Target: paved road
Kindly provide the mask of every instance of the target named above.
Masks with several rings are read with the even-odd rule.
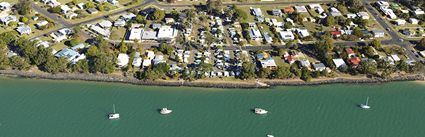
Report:
[[[38,12],[40,14],[42,14],[47,17],[53,20],[57,23],[63,26],[64,27],[69,27],[73,25],[69,23],[59,16],[53,13],[48,12],[45,8],[41,8],[40,6],[33,2],[32,4],[32,8]]]

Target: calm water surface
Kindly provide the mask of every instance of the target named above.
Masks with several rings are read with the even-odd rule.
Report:
[[[359,85],[344,85],[340,84],[319,86],[287,87],[278,87],[270,89],[225,89],[174,87],[160,87],[138,86],[119,84],[69,81],[36,80],[26,79],[0,78],[0,137],[264,137],[268,134],[272,134],[278,137],[425,137],[425,86],[416,82],[402,82],[374,85],[365,84]],[[112,104],[116,104],[116,109],[121,115],[121,119],[112,121],[107,119],[106,115],[112,111]],[[255,107],[263,107],[271,112],[265,116],[259,116],[252,113],[251,109]],[[369,95],[372,110],[360,110],[357,105],[364,102]],[[170,115],[160,115],[157,110],[163,107],[168,107],[175,111]]]

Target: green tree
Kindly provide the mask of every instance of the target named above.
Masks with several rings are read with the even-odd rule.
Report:
[[[59,58],[48,58],[44,64],[43,66],[43,70],[49,73],[51,73],[55,74],[59,72],[66,72],[67,67],[67,63],[68,63],[67,59],[63,57]]]
[[[425,38],[422,38],[417,45],[419,49],[420,48],[421,50],[425,50]]]
[[[307,67],[303,67],[301,70],[302,74],[301,72],[301,77],[300,78],[305,81],[311,81],[312,78],[311,73],[311,72]]]
[[[37,53],[34,58],[33,60],[34,64],[38,66],[44,64],[48,59],[55,58],[52,54],[52,49],[50,48],[44,48],[43,46],[39,46],[38,49]]]
[[[246,20],[248,17],[248,13],[247,13],[243,10],[236,7],[234,7],[234,17],[238,20]]]
[[[220,0],[207,0],[206,9],[207,7],[207,12],[210,14],[220,14],[220,13],[222,9],[222,1]]]
[[[16,41],[15,40],[14,46],[17,47],[17,50],[19,54],[23,57],[27,59],[27,60],[32,62],[37,53],[37,49],[35,45],[35,42],[29,40],[25,38],[21,38]]]
[[[331,26],[335,25],[335,21],[336,22],[334,17],[332,16],[327,16],[325,19],[325,23],[323,23],[327,26]]]
[[[272,71],[268,68],[261,68],[261,69],[258,76],[261,78],[270,78],[272,73]]]
[[[3,70],[9,67],[9,60],[7,56],[7,54],[8,50],[6,45],[2,44],[0,44],[0,70]]]
[[[124,43],[126,42],[121,42],[120,44],[119,51],[120,49],[120,53],[128,53],[129,49],[128,44]]]
[[[300,68],[299,67],[297,63],[293,63],[290,67],[290,72],[295,75],[295,76],[300,77],[302,73]]]
[[[400,71],[409,72],[409,66],[406,62],[406,61],[402,59],[403,60],[401,60],[397,63],[397,67]]]
[[[365,74],[369,74],[374,75],[377,73],[378,67],[377,63],[372,61],[365,61],[361,62],[360,68],[359,66],[361,72]]]
[[[245,62],[242,64],[242,68],[240,76],[241,79],[251,79],[256,77],[256,65],[254,63],[250,62]]]
[[[0,34],[0,44],[8,45],[13,43],[11,42],[13,42],[17,39],[15,33],[14,35],[12,31],[7,31],[9,32],[4,32]]]
[[[382,48],[381,41],[377,39],[375,39],[371,42],[371,46],[372,46],[376,49],[381,49]]]
[[[31,7],[31,1],[29,0],[19,0],[17,4],[15,6],[19,14],[23,15],[27,15],[31,13],[32,8]]]
[[[360,28],[359,27],[355,27],[353,30],[353,34],[358,37],[361,38],[365,37],[364,36]]]
[[[139,23],[145,24],[146,22],[145,17],[139,14],[138,14],[135,19],[136,22]]]
[[[95,8],[95,4],[91,1],[89,1],[86,3],[86,7],[89,8]]]
[[[174,50],[174,48],[170,45],[165,43],[161,43],[158,48],[158,50],[164,54],[169,55],[171,55]]]
[[[28,61],[24,58],[18,56],[14,56],[10,58],[10,64],[12,68],[13,69],[22,70],[26,70],[30,69],[31,66],[30,65]]]
[[[289,65],[279,65],[276,71],[274,71],[274,75],[272,75],[276,78],[283,79],[289,78],[291,74]]]
[[[54,7],[53,7],[49,10],[53,13],[61,14],[61,10],[60,6],[56,6]]]
[[[96,46],[91,46],[87,51],[86,55],[88,56],[86,57],[94,57],[100,54],[100,51],[98,47]]]
[[[87,73],[89,72],[89,68],[88,61],[86,60],[82,60],[78,61],[76,64],[72,64],[68,67],[70,68],[72,72]]]
[[[153,13],[154,14],[152,14],[149,16],[151,20],[158,20],[156,21],[162,20],[165,16],[165,11],[159,9],[155,9]]]
[[[97,55],[97,56],[92,59],[93,63],[91,63],[90,68],[91,68],[91,72],[98,72],[108,74],[113,72],[115,68],[115,64],[116,60],[115,56],[113,54],[103,53],[103,52]]]

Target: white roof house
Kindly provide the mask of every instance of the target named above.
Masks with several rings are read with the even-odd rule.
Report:
[[[30,27],[25,25],[23,26],[22,26],[17,27],[16,31],[17,29],[17,33],[18,31],[20,35],[27,34],[29,35],[32,31]]]
[[[77,50],[85,48],[85,47],[84,43],[81,43],[75,46],[71,47],[72,50]]]
[[[380,37],[384,37],[385,36],[385,32],[381,30],[372,30],[372,32],[375,38]]]
[[[11,6],[11,4],[7,2],[0,2],[0,10],[9,10]]]
[[[301,29],[297,29],[297,33],[303,38],[309,36],[310,36],[310,34],[307,29],[303,28]]]
[[[147,59],[144,59],[142,65],[143,67],[147,67],[151,65],[152,64],[151,60]]]
[[[370,18],[368,13],[366,12],[359,12],[357,13],[358,17],[360,17],[362,19],[369,19]]]
[[[337,9],[333,7],[330,9],[330,13],[328,13],[332,16],[342,16],[342,13]]]
[[[392,57],[391,58],[395,61],[397,61],[395,62],[402,60],[397,56],[399,55],[394,54],[390,56]]]
[[[60,7],[61,11],[65,14],[69,12],[70,10],[71,12],[71,8],[67,5],[61,5]]]
[[[178,32],[178,30],[174,28],[173,28],[170,26],[161,26],[161,28],[159,28],[158,33],[157,35],[158,39],[162,39],[169,40],[173,39],[177,36]]]
[[[263,16],[262,12],[260,8],[253,8],[252,10],[252,14],[255,16]]]
[[[140,67],[142,64],[142,58],[140,57],[135,57],[133,60],[132,65],[136,67]]]
[[[1,21],[4,25],[8,25],[10,22],[16,22],[17,21],[17,17],[12,15],[8,15],[8,16],[0,18],[0,23]]]
[[[313,10],[314,10],[320,14],[324,12],[324,10],[321,6],[320,4],[312,4],[308,5],[309,8]]]
[[[147,52],[146,50],[146,54],[145,52],[147,59],[151,60],[154,59],[155,55],[153,51],[148,50]]]
[[[312,65],[316,72],[317,71],[323,71],[327,68],[326,67],[323,63],[316,63],[312,64]]]
[[[395,24],[399,26],[404,25],[406,24],[406,20],[400,19],[396,19],[398,20],[394,20]]]
[[[78,56],[79,56],[81,55],[77,52],[68,48],[65,48],[63,49],[54,55],[59,58],[60,57],[64,57],[69,61],[73,60],[74,59]]]
[[[294,7],[296,11],[296,12],[301,13],[303,13],[308,12],[305,6],[301,5],[302,6],[294,6]]]
[[[49,5],[51,7],[55,7],[61,5],[61,3],[56,0],[41,0],[41,2],[43,2],[45,4]]]
[[[77,4],[77,7],[81,9],[85,9],[86,8],[86,4],[84,3],[81,3]]]
[[[425,13],[422,9],[418,8],[415,8],[417,9],[410,11],[413,12],[414,16],[415,14],[416,16],[425,14]]]
[[[357,17],[357,15],[355,14],[350,13],[346,14],[347,18],[349,18],[353,19]]]
[[[143,29],[137,28],[133,28],[135,29],[131,29],[128,39],[129,40],[141,40],[142,35],[143,31]]]
[[[107,20],[104,20],[99,23],[97,24],[101,27],[104,28],[108,28],[112,27],[113,23],[112,22]]]
[[[121,18],[126,21],[129,21],[136,17],[138,15],[136,15],[132,13],[128,13],[128,14],[123,15],[119,18]]]
[[[65,13],[65,18],[70,19],[71,19],[78,16],[78,14],[73,12],[67,12],[69,13]]]
[[[387,2],[385,1],[378,1],[376,2],[380,7],[387,8],[391,5]]]
[[[101,35],[105,37],[109,37],[111,33],[109,29],[104,29],[96,25],[91,25],[90,29]]]
[[[294,40],[295,38],[294,34],[290,31],[279,31],[279,33],[280,37],[284,40]]]
[[[249,36],[250,34],[251,39],[256,40],[262,40],[263,38],[263,37],[259,29],[255,28],[251,28],[250,31]]]
[[[419,22],[419,20],[415,18],[409,18],[409,22],[412,24],[418,24]]]
[[[118,56],[117,61],[117,65],[120,67],[124,67],[128,65],[129,61],[129,56],[126,54],[120,53]]]
[[[142,40],[156,40],[157,38],[157,32],[155,31],[149,31],[145,30],[141,33],[143,33],[142,36]]]
[[[39,28],[48,24],[49,23],[45,20],[41,21],[35,24],[38,28]]]
[[[81,60],[86,59],[86,56],[83,54],[79,55],[77,55],[76,58],[75,58],[70,61],[72,64],[76,64],[77,62]]]
[[[114,26],[119,27],[124,27],[126,25],[126,21],[122,19],[118,19],[114,22]]]
[[[342,66],[346,66],[346,64],[342,58],[337,58],[339,59],[333,59],[334,65],[335,63],[336,68],[338,68]]]
[[[272,58],[266,58],[268,59],[264,59],[260,60],[260,61],[262,68],[273,68],[277,67],[277,66],[274,59]]]
[[[382,8],[381,6],[381,11],[388,17],[391,19],[396,19],[397,17],[393,11],[392,9]]]

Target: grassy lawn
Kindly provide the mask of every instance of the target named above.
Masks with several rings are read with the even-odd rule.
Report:
[[[115,40],[122,40],[124,37],[126,33],[126,29],[123,27],[115,28],[114,26],[111,31],[111,34],[110,39]]]
[[[69,47],[67,46],[62,42],[61,43],[57,43],[51,46],[51,48],[52,48],[57,51],[59,51],[63,49],[64,48]]]

